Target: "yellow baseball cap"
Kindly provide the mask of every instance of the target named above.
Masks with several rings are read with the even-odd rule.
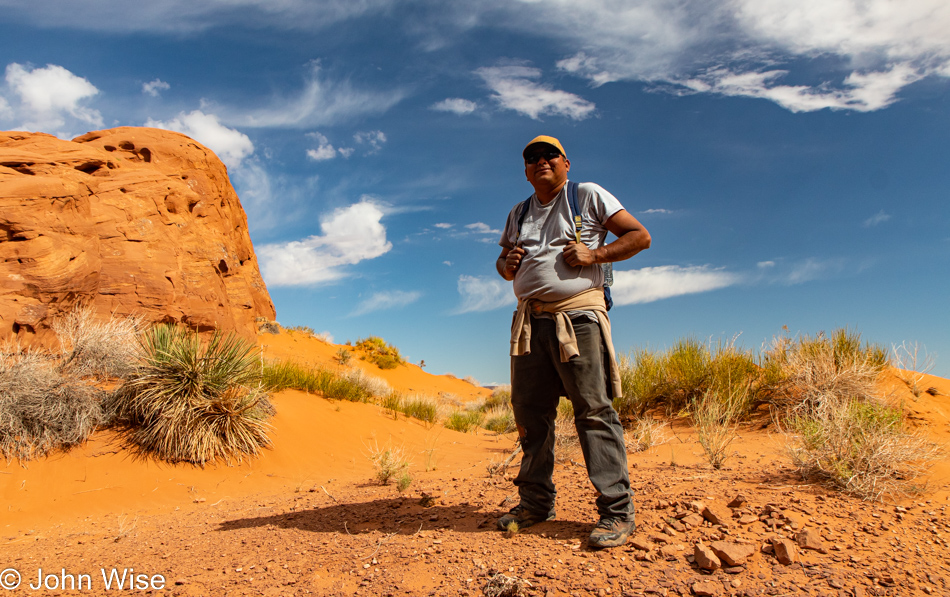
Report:
[[[544,135],[540,135],[531,140],[526,146],[523,151],[523,157],[527,158],[528,149],[535,144],[546,144],[555,148],[566,158],[566,154],[559,140],[553,137]]]

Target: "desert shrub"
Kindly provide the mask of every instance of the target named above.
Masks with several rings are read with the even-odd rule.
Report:
[[[351,352],[345,348],[340,348],[337,352],[335,356],[340,365],[347,365],[351,358]]]
[[[99,378],[122,377],[132,372],[139,355],[139,346],[137,338],[143,327],[142,318],[132,317],[117,318],[113,315],[104,320],[98,320],[93,309],[87,306],[79,306],[51,323],[51,327],[58,337],[62,351],[62,370],[78,377],[94,376]]]
[[[800,414],[816,414],[828,406],[853,399],[864,400],[873,400],[877,390],[877,380],[881,371],[887,365],[886,356],[879,346],[867,344],[861,346],[860,337],[856,332],[840,329],[827,336],[820,334],[815,337],[803,336],[794,340],[787,337],[780,337],[774,341],[767,358],[781,368],[785,382],[781,390],[774,393],[771,402],[779,407],[782,411]]]
[[[402,410],[402,403],[403,399],[402,395],[394,391],[381,398],[379,402],[380,406],[386,410],[389,415],[393,417],[394,420],[398,419],[398,415]]]
[[[708,347],[692,337],[678,340],[666,354],[664,365],[664,370],[666,381],[665,391],[669,409],[673,412],[686,407],[694,400],[702,396],[710,371],[711,356]]]
[[[510,406],[511,402],[511,385],[502,385],[494,388],[490,396],[483,402],[483,410],[486,411],[491,410],[499,406]]]
[[[53,451],[66,449],[81,443],[109,418],[101,407],[102,392],[74,375],[64,375],[56,363],[48,357],[35,352],[23,351],[17,346],[10,344],[0,352],[0,453],[4,458],[25,461],[44,456]]]
[[[400,354],[398,349],[386,343],[382,338],[375,336],[371,336],[367,338],[358,340],[355,348],[363,353],[361,358],[375,364],[382,369],[392,369],[405,362]]]
[[[899,496],[917,493],[922,487],[916,482],[928,469],[930,464],[942,455],[942,450],[919,433],[909,433],[903,429],[901,413],[898,409],[877,403],[854,399],[846,400],[831,399],[823,401],[826,406],[820,412],[800,414],[790,419],[790,429],[796,433],[787,446],[793,462],[805,478],[815,478],[828,482],[840,490],[865,499],[881,499],[885,496]]]
[[[484,418],[484,414],[476,411],[469,411],[455,410],[447,417],[444,423],[445,427],[451,430],[466,433],[478,428],[481,424]]]
[[[650,418],[644,417],[637,420],[630,430],[626,435],[628,449],[635,452],[646,451],[655,446],[661,445],[670,441],[670,438],[666,431],[667,423]]]
[[[394,391],[384,379],[371,375],[359,369],[355,369],[346,373],[341,379],[348,385],[354,385],[355,387],[351,392],[353,396],[360,396],[352,401],[359,401],[368,402],[374,397],[382,398],[390,394]]]
[[[376,472],[375,477],[378,482],[383,485],[388,484],[391,480],[399,478],[404,475],[408,476],[408,471],[409,463],[405,455],[404,449],[400,447],[392,447],[380,448],[375,440],[372,445],[368,446],[369,454],[368,456]]]
[[[632,355],[621,355],[619,359],[621,382],[623,396],[614,399],[613,403],[615,408],[620,416],[641,416],[649,408],[662,400],[665,392],[666,380],[664,368],[664,357],[648,350],[638,348],[633,351]]]
[[[438,418],[438,406],[433,399],[423,396],[416,396],[409,397],[403,401],[402,411],[405,415],[419,420],[429,424],[434,424]]]
[[[305,366],[291,361],[271,361],[265,363],[262,372],[262,382],[265,388],[271,391],[278,391],[286,389],[294,389],[311,393],[321,393],[325,390],[334,374],[327,370]]]
[[[287,330],[292,333],[294,332],[298,332],[304,335],[312,337],[316,336],[314,329],[309,326],[305,326],[299,325],[285,328]]]
[[[710,464],[716,469],[720,469],[728,456],[728,446],[736,437],[735,430],[738,416],[744,403],[741,395],[744,391],[741,387],[734,386],[707,391],[702,398],[693,402],[690,407],[690,413],[699,441]]]
[[[142,335],[142,358],[136,371],[112,394],[109,405],[119,424],[125,427],[129,442],[144,453],[171,461],[182,461],[203,464],[222,458],[228,461],[258,454],[261,448],[269,446],[267,419],[274,413],[262,388],[258,353],[253,345],[232,334],[214,333],[206,343],[197,334],[176,326],[158,325]]]
[[[342,376],[335,372],[323,368],[306,366],[291,362],[272,361],[264,364],[262,375],[262,381],[263,387],[270,391],[279,391],[285,389],[294,389],[320,395],[332,400],[343,400],[355,402],[367,402],[373,395],[364,380],[348,375]]]
[[[485,422],[483,427],[489,431],[499,434],[505,434],[514,431],[516,427],[513,412],[509,404],[504,406],[497,406],[489,410],[485,414]]]
[[[927,353],[926,349],[918,343],[904,341],[900,346],[892,345],[892,351],[894,358],[895,374],[905,383],[916,398],[920,397],[924,390],[921,384],[927,374],[935,365],[935,359],[933,355]]]
[[[402,492],[408,489],[412,482],[412,477],[408,471],[403,471],[397,478],[396,484],[398,491]]]

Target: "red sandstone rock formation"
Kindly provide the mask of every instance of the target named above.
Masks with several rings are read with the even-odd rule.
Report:
[[[180,322],[200,330],[219,328],[254,337],[256,316],[273,320],[276,313],[260,273],[248,232],[246,216],[228,178],[226,168],[211,151],[182,134],[158,129],[124,127],[87,133],[69,142],[41,133],[0,132],[0,339],[16,335],[24,344],[50,344],[49,321],[81,302],[92,305],[99,314],[139,314],[154,322]]]

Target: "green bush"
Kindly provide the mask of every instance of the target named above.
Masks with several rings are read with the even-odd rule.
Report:
[[[448,429],[465,433],[478,428],[482,422],[485,416],[481,412],[456,410],[447,418],[444,424]]]
[[[402,404],[402,411],[405,415],[419,420],[429,424],[434,424],[438,418],[438,408],[436,403],[430,398],[417,396],[413,396],[404,400]]]
[[[392,369],[405,362],[400,354],[398,349],[393,346],[386,343],[382,338],[375,336],[371,336],[367,338],[358,340],[355,348],[364,353],[361,358],[375,364],[382,369]]]
[[[320,395],[332,400],[344,400],[354,402],[367,402],[372,396],[372,392],[358,379],[354,379],[349,376],[342,376],[333,371],[300,365],[293,362],[282,362],[274,361],[265,363],[262,378],[263,386],[271,391],[279,391],[285,389],[294,389]]]
[[[514,431],[516,427],[513,413],[510,406],[497,406],[486,412],[485,419],[484,428],[493,433],[504,434]]]
[[[631,356],[621,355],[619,361],[623,397],[614,398],[613,404],[619,415],[623,417],[634,416],[642,416],[647,409],[662,401],[665,395],[666,377],[664,373],[664,357],[644,349],[635,349]]]
[[[253,345],[232,334],[224,335],[216,331],[205,344],[196,333],[174,326],[159,325],[146,332],[142,339],[143,356],[136,371],[112,395],[109,404],[118,424],[126,428],[128,441],[141,451],[171,461],[185,461],[203,465],[220,457],[228,461],[259,453],[260,449],[269,445],[267,420],[274,412],[261,386],[259,356]]]

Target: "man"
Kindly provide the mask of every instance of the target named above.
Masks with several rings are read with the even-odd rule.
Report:
[[[568,173],[571,165],[559,140],[541,135],[532,140],[523,151],[526,179],[534,188],[534,194],[511,210],[499,244],[503,247],[495,266],[502,277],[512,281],[518,304],[512,328],[511,374],[512,405],[523,451],[521,467],[514,484],[519,488],[520,503],[496,522],[503,531],[515,522],[520,529],[555,518],[555,487],[553,483],[555,420],[559,396],[567,395],[573,405],[575,423],[590,479],[598,493],[596,502],[600,518],[589,538],[589,545],[599,548],[621,546],[634,528],[634,508],[628,473],[623,430],[611,399],[620,395],[619,373],[614,356],[604,297],[604,274],[601,264],[624,260],[649,247],[652,239],[646,229],[608,192],[594,183],[582,183],[577,189],[577,206],[582,220],[577,231],[568,196]],[[605,245],[608,230],[618,238]]]

